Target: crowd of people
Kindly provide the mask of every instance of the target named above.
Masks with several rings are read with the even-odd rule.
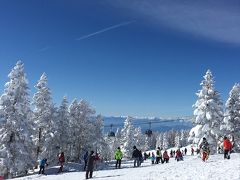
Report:
[[[152,164],[168,163],[170,158],[175,158],[176,161],[183,161],[183,156],[187,155],[187,148],[180,150],[180,147],[176,150],[170,150],[169,155],[167,150],[163,150],[163,154],[159,146],[155,152],[157,153],[152,152],[148,152],[143,153],[135,146],[133,146],[132,154],[133,166],[135,167],[139,167],[144,160],[149,159],[150,159]],[[100,159],[98,153],[94,153],[94,151],[90,151],[90,154],[87,150],[83,157],[84,161],[84,171],[86,171],[86,179],[92,178],[93,176],[93,171],[97,161]],[[204,136],[199,146],[195,151],[192,146],[191,149],[191,155],[194,155],[195,152],[197,152],[197,154],[201,154],[201,157],[202,161],[207,161],[209,157],[210,153],[210,149],[209,144],[206,138]],[[226,137],[225,136],[222,145],[223,143],[223,149],[224,159],[230,159],[230,155],[233,146],[230,140]],[[123,156],[123,154],[120,147],[118,147],[115,152],[114,155],[116,161],[115,166],[116,169],[121,167],[122,160]],[[65,161],[65,159],[64,152],[61,152],[58,157],[58,159],[60,166],[58,170],[58,173],[63,172],[63,168]],[[48,166],[47,159],[45,158],[40,161],[39,168],[40,166],[39,174],[44,174],[45,172],[45,166]]]

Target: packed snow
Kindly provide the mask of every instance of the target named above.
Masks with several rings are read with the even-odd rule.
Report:
[[[191,156],[191,155],[184,156],[184,161],[177,162],[174,158],[170,158],[169,163],[160,164],[156,164],[152,165],[150,159],[148,159],[142,163],[141,167],[133,168],[133,161],[123,161],[121,169],[114,169],[114,163],[111,164],[103,170],[93,171],[93,179],[114,180],[124,180],[128,179],[135,180],[160,180],[158,179],[167,180],[220,180],[240,180],[240,153],[233,153],[230,160],[223,159],[223,154],[211,155],[207,161],[204,163],[198,155]],[[78,166],[72,166],[72,170],[67,164],[65,167],[66,172],[68,168],[68,172],[57,174],[58,167],[50,168],[46,170],[47,175],[33,175],[21,178],[17,178],[17,180],[57,180],[81,180],[85,179],[85,171],[71,172],[76,170]]]

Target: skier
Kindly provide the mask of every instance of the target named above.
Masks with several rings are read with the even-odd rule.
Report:
[[[159,164],[157,163],[162,162],[162,156],[161,152],[160,147],[158,147],[156,153],[156,164]]]
[[[46,158],[45,158],[41,160],[40,163],[40,167],[39,174],[45,174],[44,169],[45,171],[45,165],[47,165],[48,167],[47,160]]]
[[[118,147],[115,153],[116,165],[115,166],[116,170],[118,166],[119,170],[121,166],[121,160],[123,155],[120,149],[120,147]]]
[[[86,179],[90,178],[88,177],[92,178],[93,173],[94,165],[95,158],[94,151],[91,151],[89,156],[88,157],[86,171]]]
[[[134,160],[134,167],[137,167],[135,166],[139,167],[140,165],[140,151],[135,147],[137,146],[133,146],[133,150],[132,157]]]
[[[166,162],[167,164],[169,161],[169,156],[166,150],[165,150],[163,154],[163,159],[162,163]]]
[[[63,172],[63,167],[65,160],[64,152],[61,152],[60,156],[59,154],[59,159],[60,167],[58,173]]]
[[[85,152],[87,153],[85,153],[83,158],[84,160],[84,172],[86,169],[88,157],[88,151]]]
[[[152,154],[151,159],[153,165],[156,158],[154,152],[152,152]]]
[[[229,139],[228,139],[225,135],[223,144],[224,150],[224,159],[230,159],[230,154],[232,147],[232,145]]]
[[[187,148],[185,148],[184,153],[185,151],[185,155],[187,155]]]
[[[202,160],[205,161],[208,159],[210,151],[209,147],[209,143],[207,141],[205,137],[203,137],[203,140],[199,147],[200,147],[200,148],[202,151]]]
[[[179,161],[183,160],[183,156],[179,148],[176,152],[176,155],[175,160]]]

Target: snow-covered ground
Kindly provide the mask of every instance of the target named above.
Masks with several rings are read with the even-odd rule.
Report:
[[[146,160],[141,167],[133,168],[133,161],[124,161],[122,165],[122,169],[115,169],[111,166],[105,170],[94,171],[93,175],[93,179],[112,180],[171,180],[240,180],[240,153],[233,153],[230,160],[223,160],[223,154],[213,155],[210,156],[207,162],[203,162],[198,156],[184,156],[184,161],[177,162],[171,157],[169,164],[158,164],[152,165],[150,160]],[[61,174],[54,174],[54,172],[49,171],[50,174],[46,175],[33,175],[21,178],[17,178],[17,180],[77,180],[81,180],[85,179],[85,172],[82,171],[78,172],[68,172]]]

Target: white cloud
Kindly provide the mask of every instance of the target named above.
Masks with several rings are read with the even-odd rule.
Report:
[[[210,0],[206,1],[202,0],[201,1],[187,0],[133,0],[129,1],[119,0],[118,5],[132,11],[133,10],[139,14],[144,16],[148,18],[158,24],[162,26],[167,26],[178,30],[196,35],[218,41],[222,42],[235,43],[240,44],[240,2],[235,0],[231,0],[227,1],[223,0]]]

